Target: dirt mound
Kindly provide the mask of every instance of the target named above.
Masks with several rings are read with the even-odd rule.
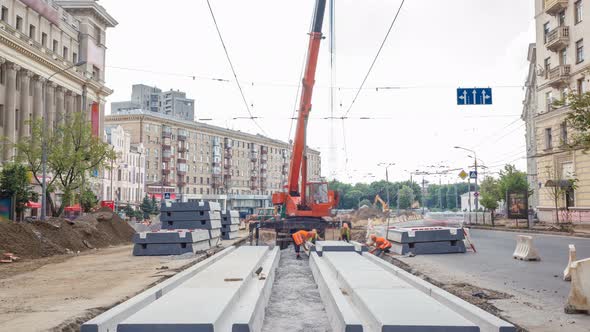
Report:
[[[71,222],[61,218],[52,218],[44,222],[38,221],[31,223],[0,222],[0,253],[9,252],[23,258],[38,258],[110,246],[130,243],[133,235],[134,231],[129,225],[110,210],[100,210],[94,213],[86,215]]]
[[[351,218],[353,222],[361,220],[366,220],[372,218],[386,218],[387,214],[373,207],[368,206],[364,206],[359,209],[351,213]]]

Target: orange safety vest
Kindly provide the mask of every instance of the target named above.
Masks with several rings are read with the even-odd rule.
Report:
[[[314,234],[310,232],[308,232],[304,230],[300,230],[292,235],[293,241],[294,239],[295,244],[300,245],[307,241],[308,240],[314,237]]]
[[[391,243],[387,240],[386,239],[381,237],[377,237],[375,240],[375,246],[380,249],[386,249],[391,247]]]

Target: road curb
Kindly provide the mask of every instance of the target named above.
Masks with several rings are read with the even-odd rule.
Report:
[[[503,232],[522,233],[538,234],[553,235],[568,237],[573,237],[578,238],[589,239],[590,238],[590,234],[578,233],[573,233],[557,232],[537,230],[523,229],[501,229],[489,227],[485,227],[474,225],[466,225],[464,226],[473,229],[486,230]]]

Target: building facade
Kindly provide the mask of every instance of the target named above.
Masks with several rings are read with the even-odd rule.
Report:
[[[222,200],[234,208],[250,209],[269,205],[272,192],[282,191],[286,184],[290,160],[290,144],[258,135],[254,135],[196,122],[180,120],[171,116],[139,110],[106,116],[106,123],[119,125],[131,134],[131,144],[144,144],[146,160],[146,190],[148,194],[159,199],[163,193],[171,193],[171,199],[191,200],[206,199]],[[319,181],[321,177],[321,160],[319,151],[308,149],[308,177],[310,181]]]
[[[107,125],[105,129],[105,141],[109,143],[112,147],[117,156],[117,158],[111,162],[109,169],[105,169],[102,174],[100,187],[101,195],[97,195],[104,200],[112,200],[118,203],[118,205],[127,205],[140,206],[146,194],[145,189],[145,150],[142,144],[131,144],[131,135],[118,125]]]
[[[93,128],[97,133],[102,132],[103,125],[105,98],[113,92],[105,86],[106,30],[118,24],[95,0],[0,0],[0,135],[12,143],[31,134],[29,121],[45,119],[50,129],[66,118],[69,113],[83,111],[88,114],[88,118],[93,124]],[[15,154],[15,150],[6,148],[1,157],[3,161],[11,160]]]
[[[114,102],[111,105],[111,114],[120,114],[132,110],[140,109],[146,111],[167,115],[183,120],[194,121],[194,111],[195,103],[193,99],[187,98],[185,92],[171,90],[163,92],[161,89],[141,84],[132,85],[132,95],[130,101]]]
[[[585,58],[585,46],[590,40],[590,10],[586,7],[590,6],[587,0],[536,0],[536,66],[537,106],[534,121],[536,148],[535,154],[537,182],[535,186],[538,193],[537,215],[541,221],[556,222],[553,185],[560,185],[565,193],[558,199],[559,209],[566,208],[563,216],[572,221],[590,221],[590,156],[579,150],[570,150],[565,146],[571,134],[565,119],[570,110],[567,106],[557,107],[555,101],[563,99],[569,92],[582,93],[587,91],[589,77],[588,70],[590,61]],[[574,178],[578,179],[576,190],[567,184]]]
[[[529,45],[527,59],[529,63],[529,69],[525,85],[526,89],[525,98],[523,102],[523,111],[521,118],[525,123],[526,156],[527,158],[527,178],[530,190],[532,194],[529,198],[529,206],[535,208],[538,206],[539,194],[539,189],[537,171],[537,145],[535,119],[538,112],[537,103],[537,75],[536,46],[534,43]]]

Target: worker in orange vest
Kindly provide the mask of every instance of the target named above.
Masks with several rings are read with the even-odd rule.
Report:
[[[296,255],[296,259],[301,259],[300,254],[300,249],[301,245],[305,245],[306,241],[311,241],[313,244],[318,238],[317,230],[313,229],[310,231],[301,230],[293,234],[292,233],[292,237],[295,249]]]
[[[340,241],[343,241],[350,242],[351,238],[351,231],[348,224],[347,223],[343,223],[342,227],[340,230]]]
[[[392,246],[390,242],[386,239],[382,237],[378,237],[374,234],[371,235],[372,244],[375,248],[369,252],[379,257],[385,252],[385,253],[389,253]]]

